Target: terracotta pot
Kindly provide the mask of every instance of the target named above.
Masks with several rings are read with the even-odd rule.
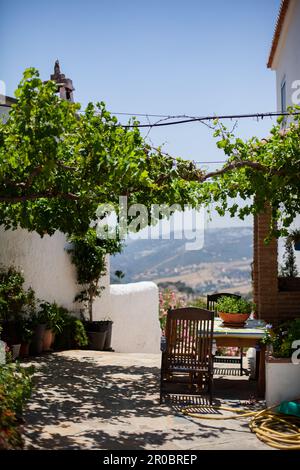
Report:
[[[21,342],[20,354],[19,354],[21,358],[28,357],[29,355],[29,343],[27,343],[23,342],[22,344]]]
[[[47,351],[51,350],[52,345],[54,341],[55,336],[52,330],[50,329],[46,329],[44,334],[43,341],[43,351]]]
[[[218,312],[218,314],[223,321],[224,324],[235,324],[243,326],[250,316],[250,314],[246,313],[230,313]]]
[[[46,328],[46,325],[42,324],[38,324],[35,328],[34,333],[32,338],[32,342],[30,346],[30,350],[31,354],[35,355],[37,354],[41,354],[43,350],[43,340]]]

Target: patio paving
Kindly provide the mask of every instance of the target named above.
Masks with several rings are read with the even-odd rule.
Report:
[[[125,354],[105,352],[74,350],[45,355],[30,361],[36,368],[35,389],[25,412],[25,449],[58,449],[153,450],[250,449],[271,449],[258,440],[249,430],[247,420],[199,420],[184,416],[180,411],[180,403],[159,404],[159,392],[160,355],[148,354]],[[245,377],[230,376],[225,379],[216,378],[214,395],[216,403],[233,406],[250,404],[255,391],[255,383],[250,381]]]

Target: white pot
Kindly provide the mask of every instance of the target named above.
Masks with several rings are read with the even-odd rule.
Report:
[[[268,407],[279,404],[283,401],[288,401],[300,399],[300,364],[293,364],[289,358],[275,358],[271,356],[266,356],[266,403]]]

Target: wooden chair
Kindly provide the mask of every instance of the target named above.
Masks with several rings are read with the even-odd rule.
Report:
[[[212,352],[214,313],[204,309],[189,307],[187,308],[169,309],[167,315],[164,348],[163,346],[162,350],[160,397],[161,403],[163,398],[164,394],[175,394],[197,395],[205,392],[209,394],[210,404],[212,400],[213,361]]]
[[[239,373],[242,377],[244,371],[243,366],[243,348],[240,348],[240,356],[238,357],[220,356],[214,356],[214,363],[221,363],[223,364],[228,363],[235,364],[239,364]],[[218,316],[218,313],[215,308],[215,305],[220,298],[223,297],[231,297],[236,299],[240,299],[241,297],[240,295],[231,293],[216,293],[208,295],[207,296],[207,309],[210,310],[214,311],[216,316]],[[223,371],[224,373],[224,369],[222,369]]]

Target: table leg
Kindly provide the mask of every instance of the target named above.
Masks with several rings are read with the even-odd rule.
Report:
[[[258,371],[258,375],[257,380],[258,378],[257,387],[258,397],[261,398],[265,398],[265,363],[266,349],[265,345],[260,345],[260,351],[257,360]]]

